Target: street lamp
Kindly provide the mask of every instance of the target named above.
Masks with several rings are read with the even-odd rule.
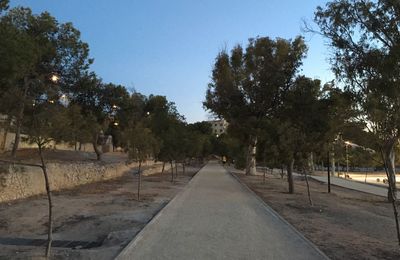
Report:
[[[53,83],[57,83],[59,81],[60,77],[56,74],[52,74],[50,78],[50,79]]]

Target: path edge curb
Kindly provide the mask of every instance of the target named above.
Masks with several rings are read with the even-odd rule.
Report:
[[[135,236],[114,258],[112,259],[118,260],[129,259],[127,253],[130,248],[135,246],[138,241],[142,238],[144,232],[146,232],[150,225],[151,226],[156,221],[171,204],[174,201],[178,198],[182,196],[182,195],[188,188],[198,176],[198,173],[208,164],[204,164],[195,174],[192,178],[185,186],[182,190],[178,192],[175,196],[158,211],[152,218]]]
[[[278,213],[273,209],[258,195],[252,190],[239,178],[228,169],[224,167],[224,168],[229,174],[232,177],[246,190],[250,193],[254,195],[258,201],[259,200],[261,202],[265,209],[275,216],[275,217],[279,219],[284,223],[293,231],[307,244],[318,252],[322,257],[326,259],[331,259],[323,252],[311,241],[307,238],[291,224]]]

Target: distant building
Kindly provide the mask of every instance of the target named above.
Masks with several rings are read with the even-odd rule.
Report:
[[[218,120],[214,120],[206,121],[211,124],[213,134],[217,135],[218,136],[224,133],[226,133],[228,125],[228,122],[226,120],[222,119]]]

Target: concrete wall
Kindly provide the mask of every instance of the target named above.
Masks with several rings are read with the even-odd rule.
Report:
[[[47,163],[51,190],[55,191],[65,189],[72,188],[80,185],[107,180],[119,177],[136,167],[138,163],[134,163],[127,165],[124,163],[104,164],[93,162],[79,162],[75,163]],[[37,167],[10,165],[0,165],[0,202],[5,202],[25,198],[32,196],[46,193],[45,189],[44,178],[41,168]],[[153,174],[161,171],[162,163],[148,162],[144,164],[145,169],[143,175]],[[169,169],[166,163],[165,170]]]

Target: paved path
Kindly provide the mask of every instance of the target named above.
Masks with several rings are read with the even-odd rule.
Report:
[[[371,194],[384,197],[387,197],[387,193],[388,189],[385,187],[381,187],[373,185],[362,183],[356,181],[348,180],[341,178],[331,176],[331,184],[342,187]],[[309,176],[314,179],[322,182],[327,183],[327,176]],[[400,194],[399,192],[398,192],[397,191],[397,195],[399,198]]]
[[[194,177],[185,190],[181,193],[164,208],[121,253],[117,259],[326,259],[318,249],[290,226],[251,192],[244,187],[219,165],[215,163],[209,163]]]

